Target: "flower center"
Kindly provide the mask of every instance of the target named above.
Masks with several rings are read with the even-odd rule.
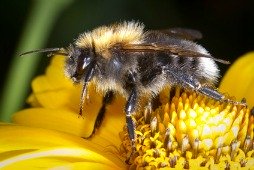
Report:
[[[131,168],[160,168],[164,167],[192,169],[200,167],[221,168],[227,169],[241,167],[252,167],[254,164],[254,140],[253,142],[254,117],[250,110],[246,107],[213,100],[207,97],[194,92],[184,91],[177,89],[173,90],[165,89],[160,96],[160,102],[163,104],[154,111],[150,111],[149,107],[145,109],[142,113],[133,116],[136,127],[135,131],[136,135],[135,146],[136,150],[131,159]],[[121,149],[125,156],[130,155],[132,151],[126,128],[119,134],[122,141]],[[172,96],[168,97],[164,94],[170,94]]]

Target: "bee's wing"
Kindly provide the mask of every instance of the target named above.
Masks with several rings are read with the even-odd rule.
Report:
[[[200,31],[192,29],[182,28],[174,27],[176,28],[172,28],[160,30],[154,30],[154,32],[159,32],[171,37],[182,38],[182,39],[193,40],[201,39],[202,37],[202,33]]]
[[[196,51],[198,50],[188,48],[188,46],[186,46],[186,47],[181,44],[180,45],[176,44],[169,44],[165,42],[151,42],[153,43],[149,43],[135,44],[123,46],[122,49],[123,50],[126,52],[145,52],[143,53],[163,52],[181,57],[201,57],[210,58],[218,62],[225,64],[230,64],[230,62],[225,60],[216,58],[208,54],[206,54]]]

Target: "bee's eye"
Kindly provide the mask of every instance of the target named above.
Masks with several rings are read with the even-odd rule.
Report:
[[[77,72],[83,73],[87,66],[91,63],[92,59],[88,52],[83,50],[81,50],[80,49],[79,54],[77,57]]]
[[[74,82],[79,82],[84,76],[86,69],[91,63],[93,60],[93,56],[89,51],[82,49],[76,48],[74,53],[70,56],[70,62],[76,63],[75,64],[75,69],[71,77]]]

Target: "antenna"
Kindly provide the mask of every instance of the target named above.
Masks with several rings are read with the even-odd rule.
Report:
[[[26,52],[20,54],[19,56],[22,56],[34,53],[43,53],[54,52],[58,52],[56,54],[64,55],[68,55],[69,54],[63,51],[65,51],[64,48],[47,48],[43,49],[34,50]]]

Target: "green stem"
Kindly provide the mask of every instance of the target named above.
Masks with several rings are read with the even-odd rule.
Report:
[[[65,8],[74,0],[34,0],[33,8],[29,16],[18,46],[13,58],[10,69],[5,85],[3,89],[0,105],[0,120],[5,121],[10,121],[12,114],[20,109],[24,104],[25,99],[27,95],[27,91],[29,88],[31,80],[39,63],[39,58],[34,55],[29,57],[19,57],[19,53],[27,51],[42,48],[46,42],[49,36],[51,30],[54,25],[54,23],[63,10]]]

